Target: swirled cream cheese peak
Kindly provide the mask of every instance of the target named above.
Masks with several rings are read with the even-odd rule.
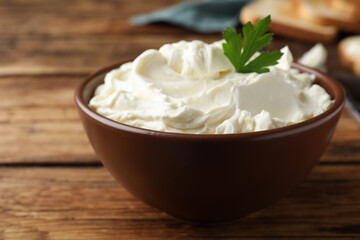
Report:
[[[186,42],[181,41],[176,43],[163,45],[159,50],[150,49],[144,52],[133,61],[125,64],[107,74],[103,84],[97,88],[89,106],[101,115],[119,122],[142,128],[171,132],[211,134],[236,133],[258,131],[281,127],[302,121],[324,112],[332,103],[329,96],[322,87],[313,83],[315,77],[290,68],[293,59],[291,53],[287,47],[282,49],[283,55],[278,64],[269,68],[270,72],[261,74],[253,73],[246,74],[235,72],[233,66],[223,53],[221,42],[209,44],[199,41]]]

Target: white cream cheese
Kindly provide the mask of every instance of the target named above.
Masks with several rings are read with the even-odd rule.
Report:
[[[304,65],[314,68],[324,71],[326,71],[326,70],[327,51],[323,44],[319,43],[318,43],[315,45],[298,60],[298,62]]]
[[[278,65],[270,67],[270,72],[262,74],[253,73],[245,74],[235,72],[232,65],[224,54],[220,42],[209,44],[199,41],[186,42],[182,41],[176,43],[163,45],[159,50],[150,49],[144,52],[133,61],[125,64],[107,74],[104,83],[97,88],[89,106],[101,115],[122,123],[142,128],[171,132],[206,134],[238,133],[258,131],[281,127],[302,121],[324,112],[331,104],[330,96],[320,86],[313,84],[314,76],[290,68],[293,59],[288,47],[282,49],[283,55]]]
[[[351,38],[352,39],[346,42],[346,46],[345,51],[348,56],[350,56],[357,61],[360,61],[360,36],[355,36]]]

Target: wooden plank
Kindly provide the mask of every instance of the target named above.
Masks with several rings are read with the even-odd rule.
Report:
[[[360,123],[356,121],[354,117],[350,111],[346,108],[345,108],[336,130],[332,139],[331,143],[323,155],[320,161],[335,162],[360,162]]]
[[[56,0],[48,3],[38,0],[30,4],[26,1],[20,0],[13,1],[3,0],[0,3],[0,32],[1,36],[0,43],[0,52],[3,57],[0,61],[0,75],[33,74],[79,74],[89,73],[99,67],[122,60],[133,58],[146,49],[151,48],[157,48],[163,44],[184,39],[188,40],[195,39],[205,40],[209,42],[221,39],[221,33],[203,35],[194,33],[185,29],[164,24],[154,24],[142,27],[131,26],[128,21],[129,17],[137,13],[147,12],[174,4],[180,0],[165,1],[126,1],[122,0],[106,1],[88,1],[84,0],[74,1],[64,1]],[[289,45],[296,59],[313,45],[292,40],[290,43],[286,38],[277,37],[270,48],[280,48]],[[336,43],[327,45],[329,52],[329,69],[339,71],[348,71],[339,64],[336,48]]]
[[[83,77],[60,77],[40,76],[38,77],[4,77],[0,79],[0,163],[28,163],[32,162],[43,163],[51,163],[60,162],[65,163],[98,162],[86,138],[74,107],[73,96],[76,87]],[[331,145],[323,156],[321,161],[330,162],[360,162],[360,126],[346,110],[340,121]]]
[[[245,218],[238,223],[231,225],[208,228],[191,226],[182,223],[167,216],[138,201],[115,182],[104,168],[0,168],[0,239],[8,240],[27,239],[128,239],[264,239],[283,239],[360,239],[360,166],[328,166],[318,165],[303,183],[298,186],[291,194],[274,205]]]
[[[49,2],[39,0],[30,2],[26,1],[6,1],[2,0],[0,3],[0,35],[22,35],[26,34],[57,35],[90,34],[107,34],[160,33],[158,34],[169,33],[176,34],[188,32],[186,29],[179,28],[168,25],[160,24],[153,25],[152,27],[135,27],[130,24],[129,18],[134,15],[149,12],[164,7],[170,6],[180,1],[180,0],[163,1],[159,0],[148,1],[144,0],[130,1],[117,0],[107,1],[98,1],[94,0],[88,1],[84,0],[72,1],[69,0],[63,1],[56,0]]]
[[[182,28],[164,24],[152,24],[148,26],[131,26],[128,21],[129,17],[137,13],[147,12],[174,4],[180,0],[163,1],[159,0],[153,1],[132,1],[118,0],[108,1],[84,0],[72,1],[68,0],[64,1],[56,0],[49,2],[38,0],[30,3],[23,0],[0,0],[0,55],[0,76],[11,75],[56,74],[86,74],[104,66],[120,61],[134,58],[146,49],[159,47],[164,44],[177,41],[198,39],[210,42],[221,39],[221,34],[198,34]],[[306,51],[311,48],[312,44],[304,43],[294,40],[290,41],[284,38],[276,37],[270,48],[278,49],[286,45],[292,50],[296,59]],[[329,52],[328,67],[333,71],[348,72],[339,62],[335,43],[326,45]]]
[[[72,77],[51,77],[33,78],[6,78],[0,79],[0,162],[16,163],[33,162],[96,162],[97,160],[89,143],[84,133],[76,112],[73,100],[74,89],[81,79]]]

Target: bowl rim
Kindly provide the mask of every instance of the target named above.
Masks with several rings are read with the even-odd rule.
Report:
[[[88,84],[90,82],[99,75],[109,72],[130,61],[121,61],[120,63],[114,64],[100,69],[82,80],[75,91],[74,99],[77,108],[91,120],[108,128],[119,131],[125,131],[130,133],[139,134],[147,136],[151,136],[186,139],[223,139],[260,137],[265,138],[270,137],[281,136],[303,131],[316,125],[319,125],[336,115],[340,111],[341,111],[345,103],[345,91],[341,84],[329,75],[316,69],[297,63],[292,63],[292,67],[300,71],[315,75],[316,79],[320,79],[330,88],[334,91],[334,96],[331,96],[334,101],[332,105],[324,112],[316,116],[294,124],[278,128],[253,132],[220,134],[201,134],[189,133],[167,132],[147,129],[125,124],[105,117],[99,114],[89,107],[84,98],[83,95],[84,90]]]

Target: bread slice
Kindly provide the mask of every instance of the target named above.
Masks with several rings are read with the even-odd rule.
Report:
[[[240,14],[240,21],[244,24],[249,21],[254,24],[259,20],[270,14],[272,19],[271,27],[271,31],[279,35],[293,38],[309,42],[329,42],[335,39],[337,35],[337,28],[332,26],[324,26],[308,21],[304,21],[295,14],[290,1],[284,0],[256,0],[244,7]]]
[[[360,20],[359,10],[360,8],[360,1],[358,0],[328,0],[331,8],[335,10],[336,11],[341,12],[348,15],[348,16],[358,20]]]
[[[294,9],[296,9],[297,13],[300,18],[304,20],[313,22],[317,24],[331,26],[335,26],[342,30],[353,32],[360,32],[360,20],[346,13],[332,9],[329,0],[291,0]]]
[[[356,75],[360,76],[360,35],[356,35],[358,36],[353,36],[345,38],[341,40],[338,46],[338,51],[342,64],[352,69],[352,70]]]

